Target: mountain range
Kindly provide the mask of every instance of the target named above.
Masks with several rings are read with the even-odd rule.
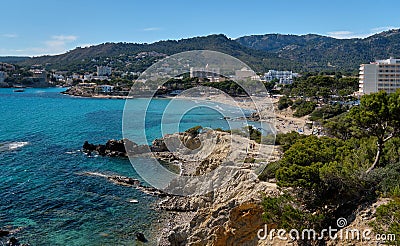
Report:
[[[161,41],[149,44],[129,43],[106,43],[83,48],[79,47],[60,55],[35,57],[31,58],[18,59],[14,57],[7,57],[14,63],[24,66],[39,64],[55,69],[67,69],[73,63],[75,68],[86,63],[90,60],[102,58],[113,58],[133,55],[143,52],[153,51],[169,55],[184,51],[205,49],[223,52],[233,56],[247,63],[257,72],[265,72],[270,69],[289,70],[300,72],[339,71],[343,72],[356,73],[361,63],[368,63],[377,59],[385,59],[391,57],[400,57],[400,29],[395,29],[370,36],[366,38],[340,39],[313,34],[301,35],[293,35],[273,34],[245,36],[235,39],[231,39],[222,34],[216,34],[207,36],[176,40]],[[0,61],[7,61],[6,57],[1,57]]]

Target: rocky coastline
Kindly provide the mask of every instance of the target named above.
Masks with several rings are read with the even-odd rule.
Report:
[[[128,177],[88,173],[81,175],[101,176],[116,184],[134,187],[148,194],[158,196],[160,201],[154,206],[164,213],[156,226],[161,234],[157,244],[162,246],[173,245],[258,245],[257,232],[263,226],[261,201],[264,195],[269,196],[276,196],[280,194],[275,183],[263,182],[254,175],[251,163],[245,163],[230,180],[222,186],[207,193],[200,195],[183,196],[169,195],[164,192],[153,188],[142,186],[139,181]],[[198,134],[184,133],[179,133],[168,135],[163,138],[154,140],[151,146],[139,145],[126,139],[120,140],[110,140],[105,144],[96,145],[85,142],[83,146],[84,152],[89,153],[96,152],[100,155],[114,157],[124,157],[134,154],[148,154],[144,151],[149,151],[154,156],[165,161],[180,163],[181,171],[184,175],[201,175],[214,169],[224,160],[231,157],[230,150],[231,141],[235,141],[240,145],[260,146],[260,145],[241,136],[235,136],[231,139],[232,135],[225,132],[217,132],[213,131]],[[199,144],[204,147],[212,144],[208,141],[210,133],[217,138],[217,142],[207,156],[203,156],[201,161],[190,160],[178,151],[170,152],[167,147],[177,140],[189,150],[198,148]],[[244,152],[236,155],[235,158],[253,157],[268,162],[280,157],[277,150],[272,146],[272,157],[265,156],[261,153]]]
[[[14,234],[18,232],[20,230],[18,229],[9,230],[7,229],[1,229],[0,227],[0,245],[15,246],[30,246],[29,244],[21,243],[20,242],[16,237],[12,236]],[[5,239],[6,240],[6,244],[3,244],[3,239]]]

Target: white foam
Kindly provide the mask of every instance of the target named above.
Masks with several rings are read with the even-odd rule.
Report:
[[[10,142],[12,143],[8,143],[8,149],[11,150],[15,150],[23,147],[29,144],[29,142]]]

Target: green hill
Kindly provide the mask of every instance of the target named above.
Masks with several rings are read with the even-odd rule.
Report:
[[[287,70],[293,70],[297,72],[305,72],[336,71],[356,73],[360,63],[368,63],[377,59],[383,59],[391,57],[400,57],[400,30],[390,30],[362,39],[337,39],[314,34],[300,35],[291,35],[273,34],[246,36],[233,40],[221,34],[177,40],[161,41],[149,44],[127,43],[106,43],[84,48],[79,47],[60,55],[35,57],[17,62],[21,65],[27,66],[38,64],[46,66],[45,68],[72,71],[93,71],[97,65],[109,64],[114,68],[123,71],[142,71],[160,58],[160,56],[137,57],[136,55],[142,52],[155,52],[168,55],[191,50],[205,49],[223,52],[233,56],[245,62],[257,72],[265,72],[270,69]]]
[[[0,62],[7,63],[16,63],[25,61],[30,59],[30,57],[24,56],[2,56],[4,57],[0,57]]]
[[[150,44],[124,43],[106,43],[94,46],[83,48],[79,47],[64,54],[53,56],[45,56],[32,58],[21,63],[21,65],[31,65],[38,64],[45,65],[49,68],[54,69],[71,70],[71,68],[78,69],[87,69],[94,66],[99,63],[110,62],[110,60],[124,60],[133,63],[138,61],[133,56],[141,52],[150,52],[154,51],[160,53],[168,55],[186,51],[204,49],[218,51],[231,55],[247,63],[257,71],[265,71],[273,67],[277,69],[283,69],[289,66],[299,66],[294,62],[285,60],[280,58],[275,54],[269,53],[264,51],[252,49],[244,46],[234,40],[227,38],[224,34],[178,40],[173,40],[161,41]],[[144,70],[150,64],[141,58],[140,61],[145,64],[142,68],[136,67],[137,70]],[[91,60],[100,60],[92,63]],[[106,62],[105,58],[110,58]],[[150,62],[154,60],[149,58]]]
[[[236,41],[246,47],[258,50],[266,51],[277,55],[281,58],[303,64],[306,69],[313,70],[340,70],[353,71],[358,69],[359,64],[364,63],[368,63],[377,59],[385,59],[391,57],[400,57],[400,31],[397,29],[384,32],[362,39],[339,39],[311,34],[298,36],[294,35],[271,34],[247,36],[239,38]]]

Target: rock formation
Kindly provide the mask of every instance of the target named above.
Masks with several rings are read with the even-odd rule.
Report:
[[[107,141],[105,145],[101,144],[91,144],[87,141],[85,141],[82,147],[84,152],[90,155],[95,152],[102,156],[117,157],[127,157],[128,153],[139,154],[147,153],[149,147],[146,145],[139,145],[127,139],[119,140],[112,140]]]
[[[158,205],[165,210],[181,213],[194,212],[185,223],[181,223],[172,228],[168,231],[165,231],[163,236],[167,238],[167,242],[159,245],[249,245],[253,246],[258,244],[257,231],[263,228],[264,224],[262,217],[263,210],[261,204],[263,194],[270,196],[278,196],[280,193],[275,184],[266,182],[261,182],[248,170],[244,169],[225,186],[207,195],[188,197],[171,197],[163,201]]]

